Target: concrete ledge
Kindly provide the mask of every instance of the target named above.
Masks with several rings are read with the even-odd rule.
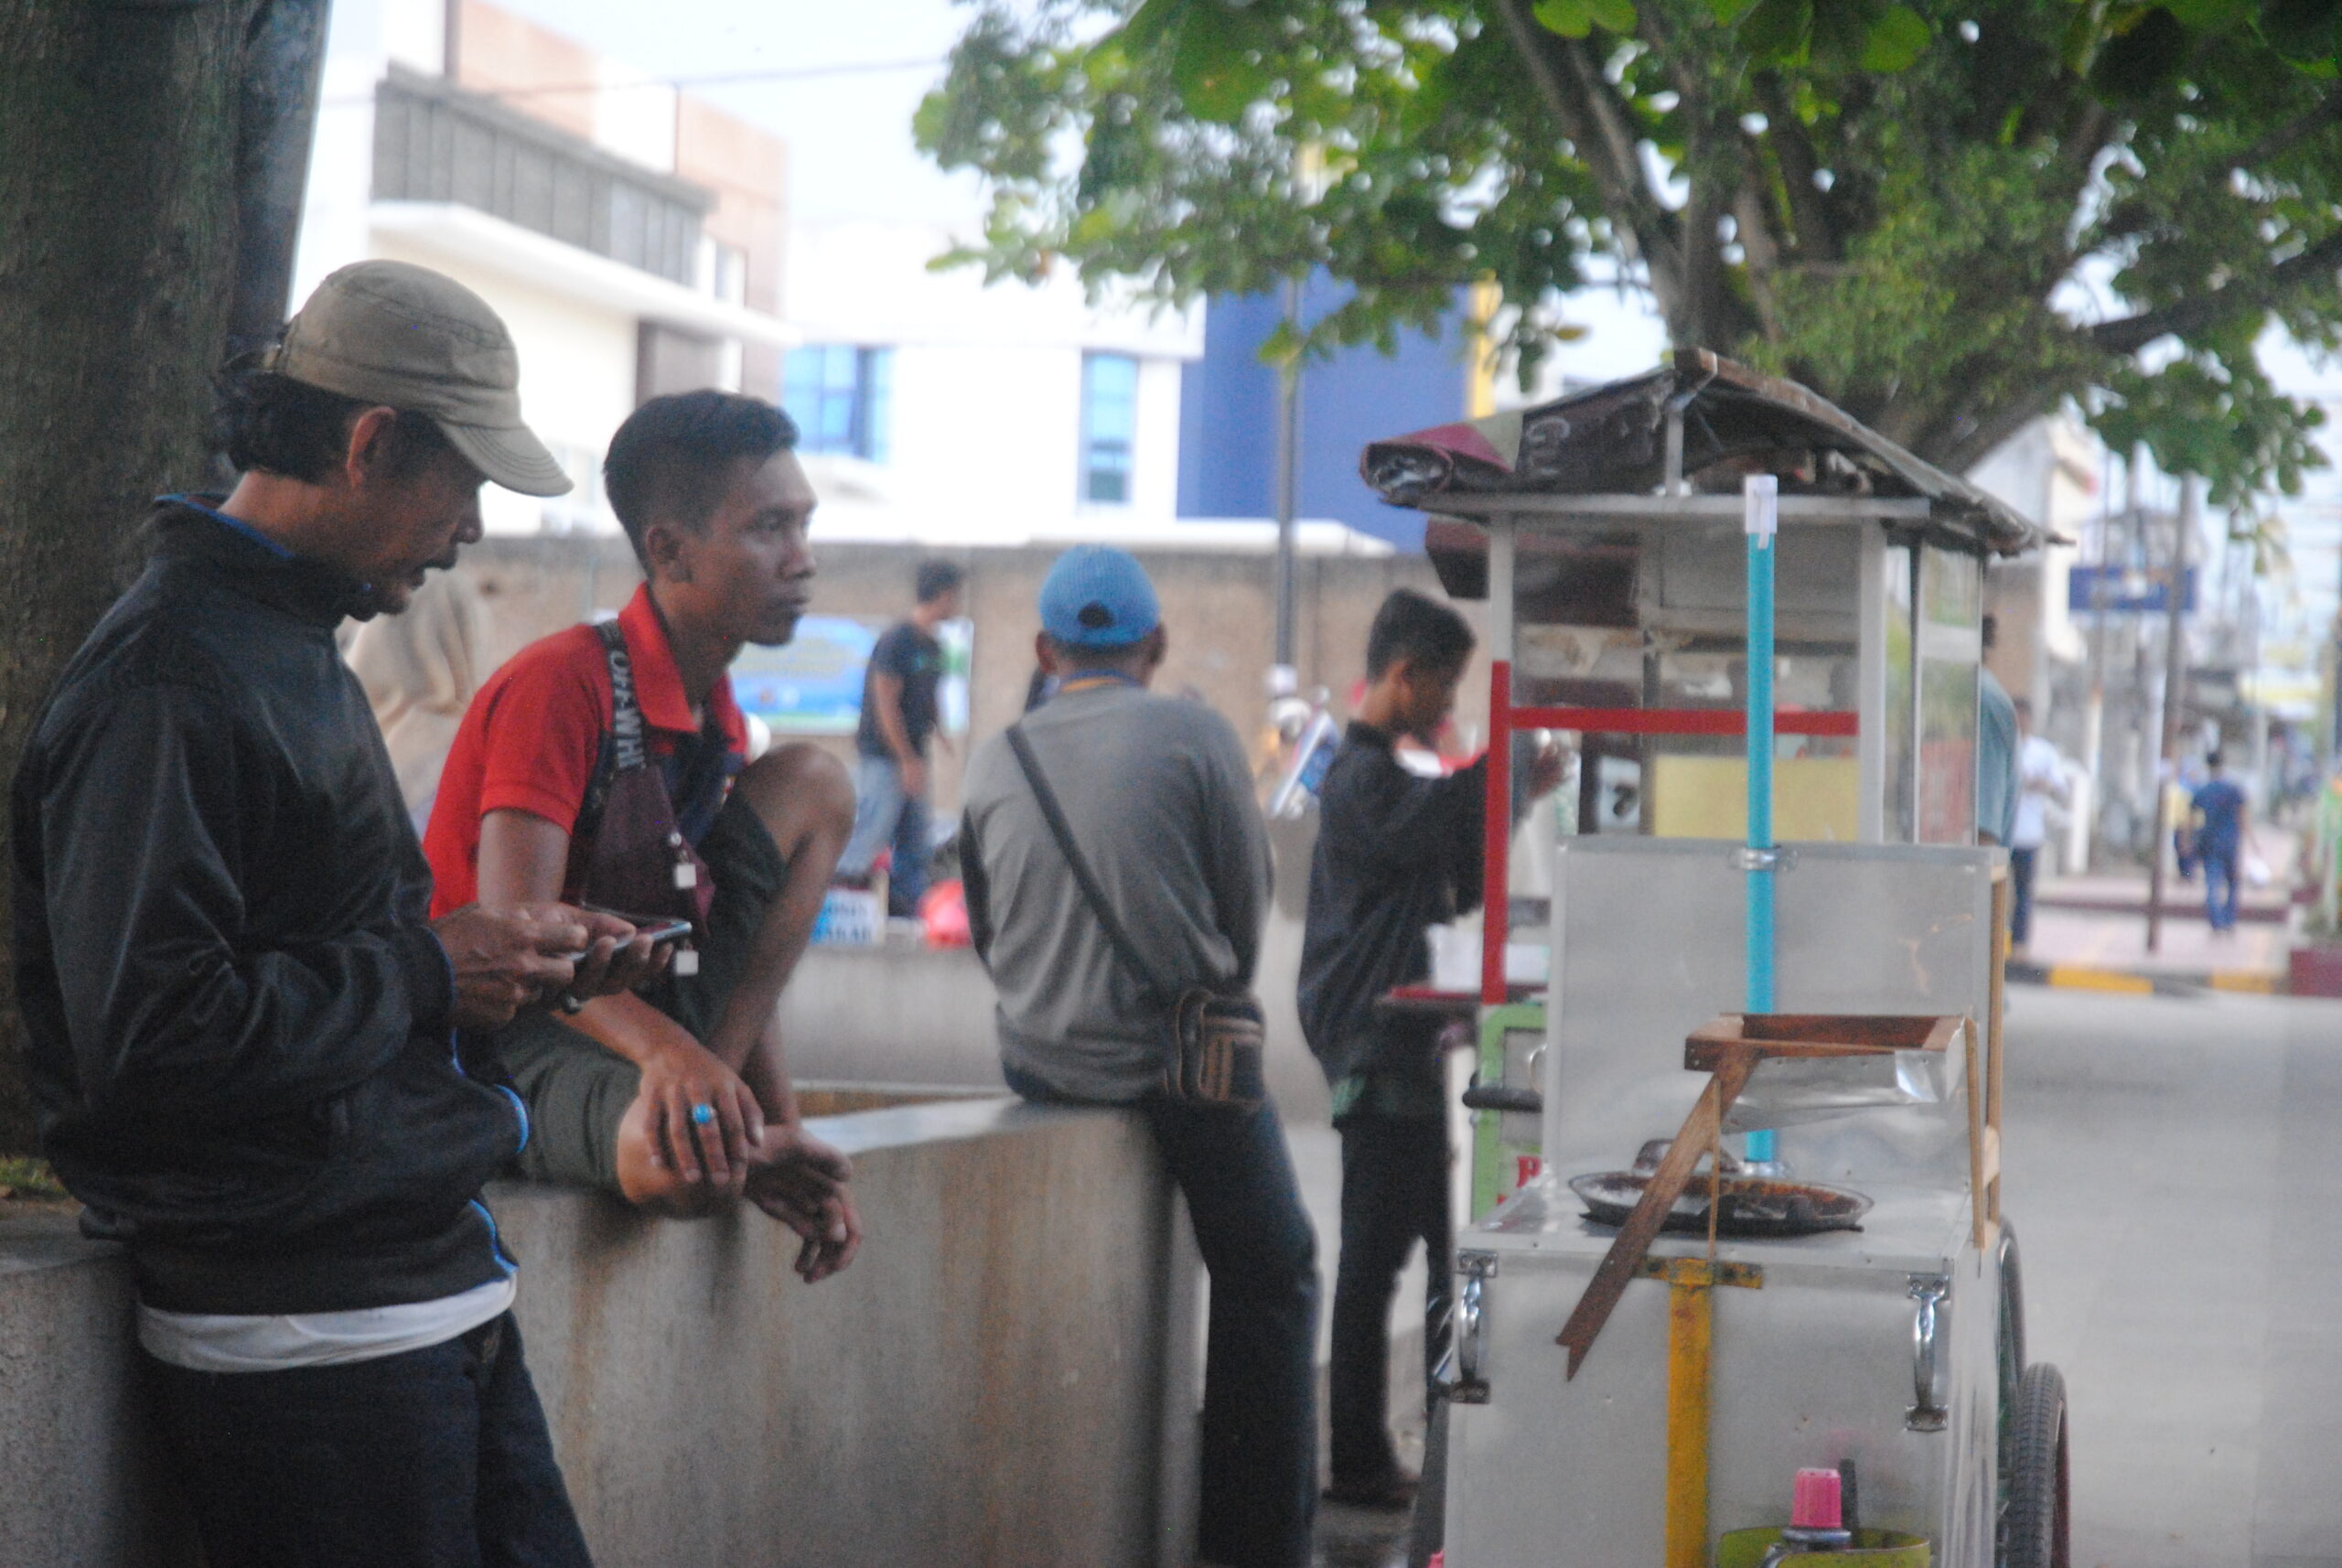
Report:
[[[1198,1266],[1145,1131],[1127,1114],[959,1099],[821,1120],[818,1130],[853,1155],[867,1243],[847,1273],[809,1288],[790,1273],[795,1238],[753,1210],[699,1223],[646,1219],[596,1194],[549,1187],[499,1183],[489,1199],[523,1268],[518,1315],[556,1445],[599,1568],[755,1564],[1132,1568],[1180,1560],[1192,1511]],[[0,1222],[0,1459],[10,1477],[0,1521],[0,1564],[175,1568],[193,1560],[149,1451],[133,1386],[128,1272],[117,1250],[81,1241],[65,1218]]]

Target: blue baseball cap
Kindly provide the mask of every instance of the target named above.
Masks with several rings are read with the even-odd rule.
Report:
[[[1058,643],[1085,648],[1112,648],[1132,645],[1155,629],[1161,620],[1158,598],[1146,573],[1135,558],[1122,549],[1102,545],[1080,545],[1064,553],[1053,565],[1039,593],[1039,610],[1043,631]]]

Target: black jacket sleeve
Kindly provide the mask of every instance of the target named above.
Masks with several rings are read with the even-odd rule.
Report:
[[[1372,876],[1445,879],[1455,888],[1460,909],[1478,903],[1481,884],[1487,772],[1484,759],[1437,779],[1418,778],[1394,763],[1348,770],[1339,797],[1325,803],[1345,854],[1353,855]]]
[[[243,889],[274,845],[253,841],[265,803],[295,786],[242,729],[231,702],[192,687],[151,685],[119,692],[46,737],[38,798],[44,912],[80,1094],[92,1112],[209,1123],[295,1110],[372,1078],[418,1037],[446,1035],[454,996],[448,961],[427,925],[384,916],[377,929],[317,935],[255,931]],[[299,867],[299,875],[333,875],[331,866]]]

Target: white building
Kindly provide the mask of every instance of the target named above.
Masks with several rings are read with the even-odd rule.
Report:
[[[951,248],[950,233],[930,225],[859,220],[795,227],[791,234],[784,312],[804,340],[787,359],[784,402],[801,426],[800,449],[824,498],[822,530],[867,537],[1004,539],[1078,529],[1098,536],[1171,521],[1176,511],[1181,367],[1202,355],[1201,317],[1091,304],[1069,276],[1032,288],[1009,282],[985,287],[980,268],[929,269],[929,262]]]
[[[498,532],[614,527],[597,482],[600,458],[616,426],[648,395],[704,384],[771,391],[790,333],[778,316],[786,163],[778,139],[670,88],[644,82],[557,35],[476,0],[341,0],[333,7],[324,86],[295,274],[296,302],[335,267],[371,257],[413,261],[451,274],[484,296],[511,328],[520,354],[523,413],[578,483],[571,495],[541,501],[490,488],[483,493],[488,526]]]
[[[856,137],[790,149],[772,134],[484,0],[338,0],[296,267],[296,299],[336,266],[368,257],[408,259],[452,274],[488,299],[515,333],[525,414],[578,482],[574,493],[547,502],[487,490],[487,526],[499,532],[615,528],[598,483],[598,463],[617,425],[649,395],[712,384],[780,401],[798,418],[824,537],[913,540],[938,546],[1063,538],[1169,538],[1177,515],[1182,368],[1203,355],[1202,316],[1090,300],[1069,270],[1038,285],[984,282],[981,268],[930,268],[955,242],[949,224],[929,217],[789,220],[789,159],[857,157]],[[1262,546],[1271,530],[1257,521],[1211,531],[1217,546]],[[1310,549],[1365,548],[1345,528],[1310,528]]]

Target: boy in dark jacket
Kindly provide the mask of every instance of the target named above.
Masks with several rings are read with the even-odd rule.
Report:
[[[1333,1089],[1334,1117],[1343,1143],[1342,1237],[1333,1312],[1330,1375],[1331,1499],[1358,1506],[1400,1509],[1411,1502],[1416,1483],[1398,1466],[1386,1423],[1388,1317],[1397,1273],[1418,1238],[1428,1251],[1426,1364],[1435,1364],[1445,1341],[1451,1249],[1444,1077],[1435,1020],[1376,1008],[1391,988],[1423,981],[1431,971],[1425,931],[1480,902],[1486,761],[1440,779],[1421,778],[1398,762],[1394,746],[1406,736],[1428,740],[1447,719],[1474,648],[1472,634],[1455,610],[1406,588],[1386,598],[1369,633],[1367,691],[1324,782],[1298,986],[1304,1031]],[[1531,766],[1529,796],[1552,789],[1559,762],[1547,753]]]

